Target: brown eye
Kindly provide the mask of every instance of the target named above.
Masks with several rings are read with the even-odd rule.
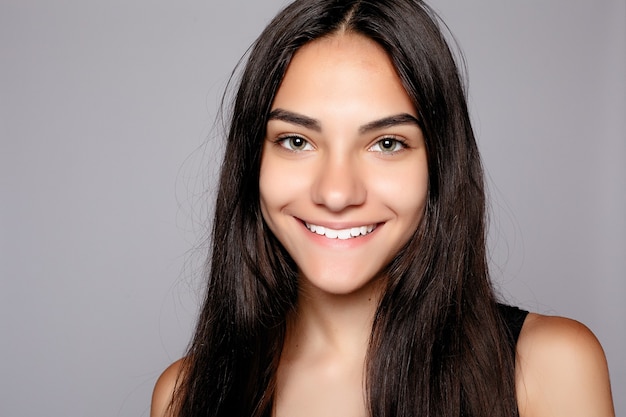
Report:
[[[289,136],[280,138],[277,142],[283,147],[289,150],[294,151],[307,151],[313,149],[312,145],[305,139],[299,136]]]
[[[376,142],[373,146],[371,146],[368,150],[375,152],[390,153],[394,153],[400,151],[406,147],[404,143],[400,140],[395,138],[389,137],[385,137]]]
[[[380,148],[386,151],[392,151],[394,148],[396,144],[394,140],[390,139],[384,139],[380,141]]]

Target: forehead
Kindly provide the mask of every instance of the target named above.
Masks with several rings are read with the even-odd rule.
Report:
[[[373,111],[390,113],[402,111],[412,113],[413,105],[405,90],[389,57],[382,47],[374,41],[362,35],[350,33],[342,33],[315,40],[301,47],[293,56],[274,100],[273,108],[284,107],[308,113],[315,107],[331,106],[337,109],[367,104]]]
[[[292,61],[311,60],[322,62],[329,58],[336,60],[340,59],[345,62],[351,62],[356,66],[358,65],[367,67],[373,70],[394,70],[387,54],[381,46],[373,40],[363,35],[350,32],[337,33],[314,40],[302,46],[294,55]]]

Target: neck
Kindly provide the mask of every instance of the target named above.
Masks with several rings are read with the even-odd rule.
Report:
[[[383,287],[381,279],[368,285],[351,294],[330,294],[305,285],[301,286],[296,310],[290,318],[290,323],[285,346],[286,353],[297,354],[307,354],[314,353],[328,355],[349,356],[353,358],[364,358],[367,351],[373,321]]]

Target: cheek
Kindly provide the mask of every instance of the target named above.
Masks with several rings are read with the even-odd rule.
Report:
[[[306,181],[306,172],[301,169],[294,169],[293,164],[269,156],[262,159],[259,180],[260,202],[263,216],[268,224],[272,225],[272,219],[289,205],[301,198],[307,186]]]
[[[425,163],[419,165],[388,173],[372,181],[372,185],[376,187],[377,193],[380,199],[398,215],[403,221],[416,227],[423,215],[425,208],[428,192],[428,171]]]
[[[266,222],[271,225],[270,212],[272,207],[277,199],[276,192],[277,174],[272,170],[267,168],[267,164],[263,158],[261,165],[259,180],[259,185],[260,203],[262,214]]]

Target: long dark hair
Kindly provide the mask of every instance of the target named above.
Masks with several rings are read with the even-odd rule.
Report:
[[[269,416],[272,410],[276,373],[284,340],[287,316],[295,307],[297,296],[297,267],[263,221],[259,200],[259,175],[262,146],[270,107],[293,54],[309,41],[345,31],[360,34],[376,41],[388,54],[421,119],[429,165],[429,192],[424,216],[413,237],[386,268],[387,284],[375,316],[366,365],[366,385],[371,416],[504,416],[517,414],[514,389],[514,357],[499,315],[487,271],[485,232],[485,199],[481,163],[469,119],[464,90],[458,70],[435,13],[418,0],[297,0],[275,17],[251,48],[234,102],[217,197],[206,296],[194,336],[184,361],[172,405],[175,416]]]

